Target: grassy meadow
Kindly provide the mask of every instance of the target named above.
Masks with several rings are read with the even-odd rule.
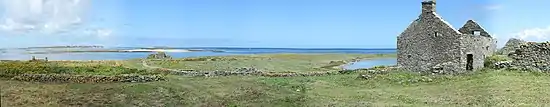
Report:
[[[0,99],[2,107],[24,106],[33,107],[86,106],[106,106],[129,107],[138,106],[149,107],[153,106],[162,107],[298,107],[354,107],[403,106],[426,107],[473,106],[548,106],[550,99],[550,74],[502,70],[484,69],[471,74],[457,75],[423,75],[415,73],[392,71],[386,74],[368,74],[374,76],[370,79],[357,78],[361,73],[356,73],[309,77],[272,77],[250,76],[200,77],[182,77],[168,74],[167,81],[161,81],[141,83],[109,83],[83,84],[23,82],[6,79],[0,79]],[[368,58],[391,57],[395,55],[368,55],[324,54],[307,55],[303,54],[270,54],[266,55],[209,57],[198,57],[194,59],[180,59],[170,60],[165,62],[150,60],[151,65],[181,69],[197,69],[206,70],[225,69],[235,67],[226,64],[245,67],[253,66],[265,70],[272,70],[278,72],[292,71],[299,72],[307,72],[311,70],[328,70],[335,69],[327,66],[337,66],[340,60],[350,60],[358,57]],[[126,60],[113,62],[83,62],[79,63],[63,62],[55,62],[65,66],[114,65],[118,64],[122,67],[147,69],[142,67],[140,60]]]
[[[376,76],[372,80],[357,79],[358,74],[349,74],[313,77],[295,77],[275,78],[248,76],[235,76],[208,78],[186,78],[174,76],[167,81],[140,83],[81,84],[49,84],[2,80],[1,85],[2,107],[15,106],[172,106],[207,107],[236,106],[240,107],[245,106],[311,107],[328,106],[344,107],[357,106],[361,107],[374,106],[436,106],[440,107],[457,106],[548,106],[550,91],[550,79],[547,74],[527,73],[512,71],[486,70],[475,74],[460,76],[422,76],[417,74],[398,72]]]

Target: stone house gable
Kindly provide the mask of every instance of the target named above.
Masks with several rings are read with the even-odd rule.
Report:
[[[482,27],[476,22],[473,20],[468,20],[458,31],[464,34],[479,34],[481,36],[487,37],[491,37],[491,35]],[[479,33],[474,33],[477,32]]]
[[[496,48],[496,42],[479,24],[472,20],[467,20],[463,27],[457,30],[440,16],[436,13],[435,6],[435,0],[422,1],[422,11],[418,18],[411,23],[397,38],[397,63],[398,67],[404,70],[414,72],[449,73],[460,73],[482,68],[485,57],[492,54]]]
[[[398,60],[398,64],[408,68],[407,69],[417,71],[427,71],[431,69],[431,67],[441,63],[445,63],[450,61],[454,61],[459,62],[452,58],[460,57],[461,52],[463,51],[459,50],[461,46],[461,34],[458,30],[454,29],[451,25],[435,12],[424,12],[414,21],[398,36],[397,45]]]
[[[441,16],[434,12],[429,12],[431,13],[424,13],[419,16],[419,18],[411,22],[407,28],[399,35],[399,37],[403,37],[410,36],[414,35],[413,32],[417,32],[421,30],[431,30],[439,32],[445,32],[451,34],[446,36],[457,36],[462,33],[452,27],[452,25],[443,19]],[[426,34],[428,35],[419,35],[422,36],[427,36],[431,34]]]

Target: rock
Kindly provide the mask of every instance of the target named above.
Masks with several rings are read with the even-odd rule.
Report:
[[[496,62],[494,65],[495,68],[498,69],[507,68],[512,67],[511,63],[512,65],[512,61],[498,61],[500,62]]]
[[[369,74],[361,74],[361,76],[360,74],[358,78],[360,78],[368,80],[373,78],[373,76]]]
[[[338,71],[340,74],[348,74],[354,72],[354,70],[342,70]]]

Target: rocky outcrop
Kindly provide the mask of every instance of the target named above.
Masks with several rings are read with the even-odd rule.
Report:
[[[21,74],[10,79],[15,80],[23,81],[36,82],[44,82],[65,83],[104,83],[125,82],[143,82],[162,81],[166,79],[162,76],[152,75],[123,75],[111,76],[89,75],[77,75],[57,74]]]
[[[550,71],[550,44],[549,42],[537,43],[533,42],[529,42],[519,46],[515,51],[509,54],[509,57],[513,59],[511,65],[520,69],[521,70],[541,71],[548,72]]]
[[[147,59],[172,59],[172,57],[168,55],[164,52],[158,52],[155,54],[151,54],[147,56]]]
[[[512,38],[510,39],[506,42],[506,43],[504,47],[497,51],[499,52],[496,53],[503,55],[507,55],[513,52],[518,48],[519,48],[520,45],[527,43],[526,41],[520,39]]]

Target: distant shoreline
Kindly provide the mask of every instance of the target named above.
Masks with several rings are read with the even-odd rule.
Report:
[[[109,52],[122,53],[126,53],[147,52],[145,53],[154,52],[198,52],[202,51],[215,52],[225,52],[221,50],[208,50],[190,49],[137,49],[119,50],[109,50],[105,49],[107,50],[69,50],[55,51],[37,52],[28,52],[28,54],[43,54],[62,53],[84,53],[91,52],[89,53],[98,52]]]
[[[33,47],[19,48],[16,49],[41,49],[56,48],[104,48],[104,46],[45,46],[43,47]]]
[[[295,48],[275,47],[113,47],[97,46],[91,45],[93,46],[50,46],[36,47],[32,47],[12,48],[0,48],[1,49],[53,49],[72,48],[87,48],[85,49],[94,48],[108,48],[106,49],[112,48],[116,48],[135,49],[187,49],[191,50],[204,49],[276,49],[295,50],[396,50],[396,48]]]

